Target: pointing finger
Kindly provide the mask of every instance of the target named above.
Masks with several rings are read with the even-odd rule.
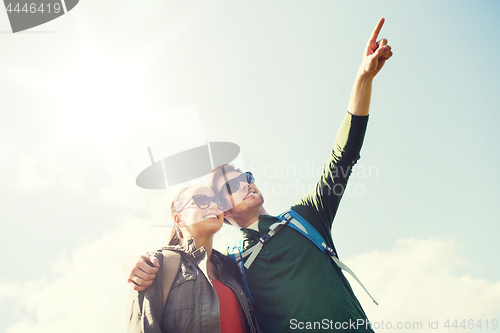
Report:
[[[376,43],[376,41],[380,32],[381,29],[386,19],[382,18],[378,21],[377,25],[373,31],[370,39],[370,43]]]

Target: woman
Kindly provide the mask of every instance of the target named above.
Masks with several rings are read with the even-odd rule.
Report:
[[[241,286],[243,279],[238,267],[227,257],[212,249],[213,237],[223,226],[223,212],[219,200],[210,188],[200,185],[195,185],[179,191],[172,201],[171,210],[174,225],[167,249],[180,253],[181,263],[162,313],[151,306],[151,311],[144,310],[144,298],[152,304],[159,304],[153,299],[160,289],[157,278],[146,292],[134,293],[136,305],[132,310],[133,314],[130,318],[129,332],[135,332],[138,322],[145,332],[187,332],[191,333],[202,332],[219,332],[223,333],[258,332],[249,301]],[[162,251],[157,251],[154,256],[160,256]]]

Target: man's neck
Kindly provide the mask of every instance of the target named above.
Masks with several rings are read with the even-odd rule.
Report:
[[[246,228],[259,219],[260,215],[263,215],[268,213],[262,205],[257,212],[249,212],[248,214],[244,214],[237,216],[233,216],[234,221],[234,225],[235,225],[241,229],[242,229]]]

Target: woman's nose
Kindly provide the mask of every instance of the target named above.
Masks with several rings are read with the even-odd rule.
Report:
[[[210,200],[210,202],[209,209],[213,209],[220,210],[217,203],[212,200]]]

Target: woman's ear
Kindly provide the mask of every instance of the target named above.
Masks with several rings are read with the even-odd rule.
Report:
[[[182,219],[179,214],[175,214],[174,217],[174,224],[178,227],[184,227],[185,225],[185,223]]]

